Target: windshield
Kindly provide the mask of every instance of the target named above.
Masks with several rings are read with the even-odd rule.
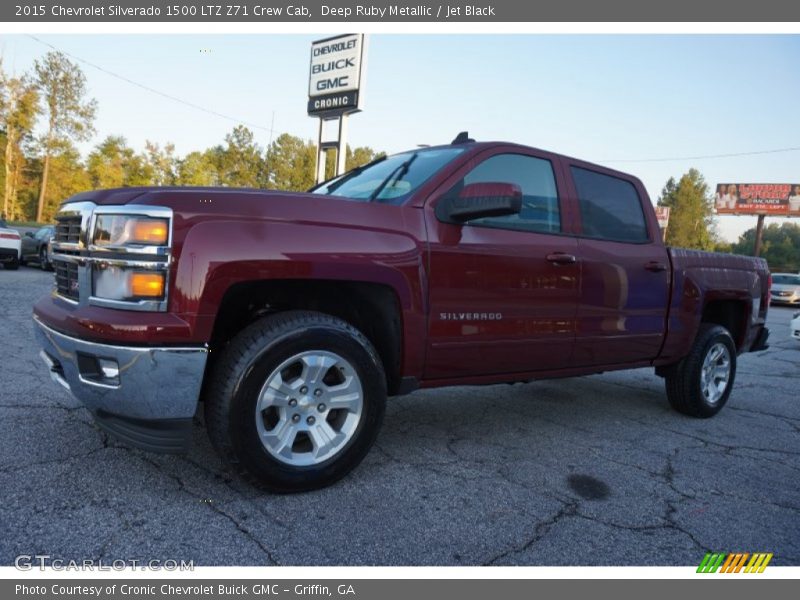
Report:
[[[800,286],[800,275],[793,275],[787,274],[785,275],[773,275],[773,284],[792,285]]]
[[[398,204],[409,194],[417,189],[435,173],[462,152],[463,148],[446,148],[442,149],[426,149],[398,154],[374,161],[362,167],[354,169],[313,189],[313,193],[329,195],[365,201],[374,201],[393,204]]]

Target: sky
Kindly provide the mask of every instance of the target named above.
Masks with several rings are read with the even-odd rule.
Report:
[[[800,150],[715,158],[685,158],[800,147],[800,35],[421,35],[369,35],[364,111],[349,118],[349,143],[394,153],[423,144],[449,143],[462,129],[478,140],[513,141],[603,164],[641,177],[654,203],[667,179],[697,167],[709,182],[800,183]],[[195,35],[80,35],[74,35],[0,36],[4,67],[19,74],[30,70],[34,61],[51,49],[46,43],[76,58],[87,77],[89,92],[99,103],[95,138],[80,147],[84,153],[107,135],[123,135],[136,150],[143,150],[146,140],[175,144],[178,155],[216,145],[238,122],[250,125],[262,147],[282,132],[316,140],[318,121],[306,115],[310,42],[330,35]],[[755,217],[718,217],[720,235],[730,241],[755,224]],[[110,73],[232,118],[215,116],[114,77]]]

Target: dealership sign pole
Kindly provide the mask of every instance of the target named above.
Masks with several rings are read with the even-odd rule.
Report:
[[[656,206],[655,211],[658,224],[662,234],[662,241],[666,242],[666,237],[670,213],[670,207],[664,206]]]
[[[721,183],[717,185],[715,197],[715,205],[716,213],[720,215],[757,215],[756,235],[754,245],[754,255],[759,256],[762,243],[763,229],[765,216],[800,217],[800,183],[786,184]]]
[[[335,174],[340,176],[345,170],[347,127],[347,120],[350,114],[361,111],[363,106],[363,88],[365,68],[366,38],[365,34],[347,34],[312,42],[309,74],[308,111],[309,116],[319,118],[319,126],[316,171],[316,182],[320,184],[325,178],[326,154],[329,149],[335,149],[337,155]],[[337,135],[335,140],[324,140],[325,122],[337,121]]]

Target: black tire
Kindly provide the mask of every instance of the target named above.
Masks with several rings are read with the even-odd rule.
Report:
[[[698,418],[708,418],[717,414],[727,402],[734,383],[736,371],[736,346],[728,330],[721,326],[712,324],[701,324],[698,334],[688,355],[666,372],[665,380],[667,396],[672,408],[681,413]],[[729,376],[724,390],[719,398],[712,402],[703,391],[702,378],[704,362],[707,356],[717,344],[721,344],[727,348],[729,364]]]
[[[20,265],[20,260],[17,258],[15,258],[5,263],[4,264],[5,269],[10,270],[16,270],[18,269]]]
[[[239,333],[223,351],[213,369],[204,399],[206,425],[211,442],[221,457],[246,479],[262,488],[275,493],[289,493],[307,491],[328,486],[345,476],[361,462],[375,441],[383,420],[387,393],[384,369],[375,348],[362,333],[344,321],[325,314],[308,311],[290,311],[264,317]],[[271,454],[260,440],[256,422],[256,405],[263,385],[284,362],[301,353],[311,351],[332,352],[348,361],[360,379],[362,394],[361,416],[350,438],[331,458],[313,465],[301,466],[286,464]]]
[[[50,261],[48,258],[48,252],[46,246],[42,246],[39,252],[39,263],[41,270],[46,271],[52,271],[52,266]]]

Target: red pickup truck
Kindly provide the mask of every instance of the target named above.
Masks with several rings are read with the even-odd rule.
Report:
[[[561,155],[510,143],[476,143],[462,134],[454,143],[383,157],[303,193],[223,188],[125,188],[82,193],[67,200],[59,210],[53,247],[55,290],[34,307],[35,331],[52,378],[84,402],[101,428],[138,447],[165,452],[183,450],[200,400],[211,440],[223,458],[246,477],[275,492],[299,491],[329,485],[354,468],[369,450],[381,426],[386,398],[426,387],[519,382],[650,366],[666,380],[667,399],[678,412],[710,418],[724,406],[732,389],[738,354],[766,348],[770,277],[763,259],[665,248],[647,192],[636,177]]]

